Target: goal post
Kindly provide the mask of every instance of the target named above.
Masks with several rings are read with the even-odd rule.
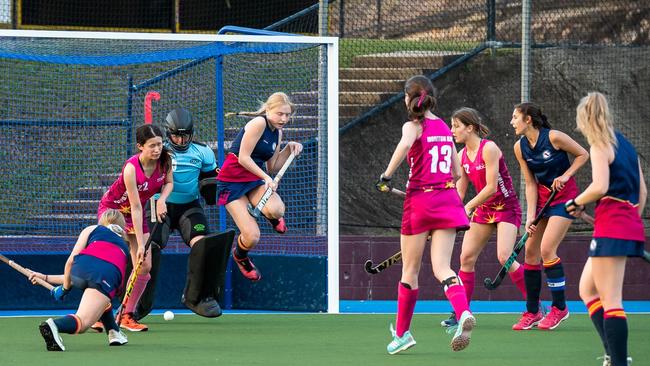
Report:
[[[338,142],[338,39],[334,37],[311,37],[295,35],[222,35],[0,30],[0,127],[4,130],[0,140],[0,152],[7,163],[1,168],[6,180],[0,188],[4,197],[14,197],[0,208],[0,236],[16,236],[15,250],[30,252],[20,241],[26,237],[73,237],[81,228],[96,222],[97,205],[102,193],[115,178],[126,158],[135,152],[134,129],[145,122],[145,114],[150,115],[154,124],[160,123],[171,109],[183,106],[194,116],[196,139],[213,147],[221,164],[233,138],[249,119],[239,117],[226,117],[226,113],[255,110],[272,92],[286,92],[297,106],[296,114],[284,129],[284,141],[300,141],[306,148],[284,177],[278,191],[287,205],[286,217],[290,230],[286,235],[276,235],[268,224],[259,220],[263,240],[253,253],[268,256],[295,256],[297,264],[304,257],[325,257],[327,263],[322,274],[324,300],[306,311],[339,312]],[[234,228],[234,224],[223,210],[207,206],[206,213],[212,230]],[[158,93],[159,99],[145,111],[145,101],[152,92]],[[187,250],[179,244],[178,251]]]

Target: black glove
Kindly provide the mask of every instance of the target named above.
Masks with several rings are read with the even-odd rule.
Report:
[[[574,216],[578,215],[579,214],[583,211],[584,211],[585,207],[584,205],[577,205],[574,199],[571,199],[565,203],[565,211],[570,214]]]
[[[391,181],[391,177],[387,177],[382,174],[381,174],[379,178],[375,184],[375,187],[378,191],[386,193],[391,191],[392,189]]]

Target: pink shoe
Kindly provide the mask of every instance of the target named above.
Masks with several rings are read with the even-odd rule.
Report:
[[[536,314],[528,312],[524,312],[518,322],[512,326],[512,330],[528,330],[538,325],[543,318],[543,315],[541,311],[538,311]]]
[[[569,318],[569,313],[568,308],[561,310],[554,306],[552,306],[550,312],[538,323],[538,328],[544,330],[552,330],[556,328],[563,321]]]
[[[279,219],[268,219],[274,230],[279,233],[282,234],[286,233],[287,229],[286,223],[283,217]]]
[[[233,248],[232,255],[233,258],[243,276],[252,281],[259,281],[261,278],[261,273],[257,269],[253,263],[248,256],[244,258],[238,258],[235,253],[235,248]]]

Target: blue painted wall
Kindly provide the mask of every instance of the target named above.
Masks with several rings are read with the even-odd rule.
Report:
[[[326,310],[327,301],[326,292],[326,257],[290,256],[278,256],[262,255],[251,257],[262,272],[263,278],[259,283],[252,283],[239,274],[235,266],[237,273],[233,273],[233,309],[252,309],[317,312]],[[7,265],[0,263],[0,310],[74,309],[76,308],[80,299],[81,291],[75,290],[62,302],[54,302],[48,291],[40,286],[34,286],[24,276]],[[187,265],[187,254],[170,254],[162,254],[161,265],[156,293],[155,307],[165,309],[184,308],[180,300],[184,288]],[[30,255],[13,255],[9,258],[25,267],[49,274],[61,274],[68,256],[61,254],[34,254]]]

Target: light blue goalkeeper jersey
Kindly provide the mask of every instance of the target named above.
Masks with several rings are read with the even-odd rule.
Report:
[[[207,146],[200,143],[192,142],[186,151],[176,151],[170,143],[166,142],[166,147],[170,149],[172,153],[172,163],[174,187],[172,192],[167,201],[168,203],[181,204],[188,203],[199,198],[199,191],[198,180],[200,172],[207,172],[211,170],[215,170],[217,166],[214,152]]]

